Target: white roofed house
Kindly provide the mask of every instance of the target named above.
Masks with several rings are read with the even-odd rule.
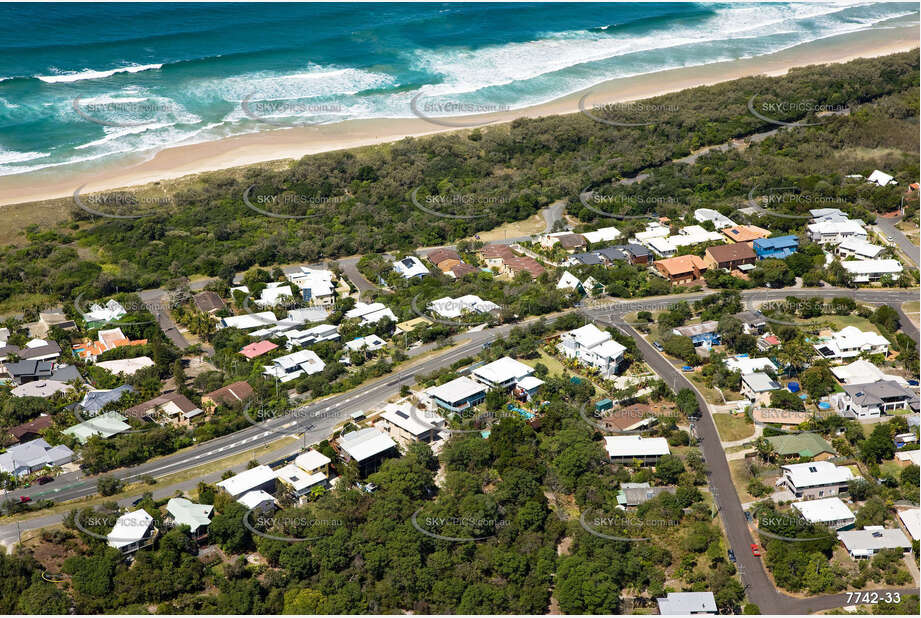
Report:
[[[213,505],[194,503],[185,498],[179,497],[169,499],[166,505],[167,512],[171,515],[176,526],[187,525],[190,529],[190,534],[194,540],[201,540],[207,536],[207,529],[211,522],[211,516],[214,509]]]
[[[89,311],[83,314],[83,318],[86,323],[88,328],[94,328],[98,326],[120,318],[128,313],[121,304],[114,299],[110,299],[104,306],[99,304],[92,304]]]
[[[644,464],[655,464],[661,456],[671,453],[666,438],[660,437],[645,438],[639,435],[605,436],[605,446],[609,459],[613,463],[630,464],[638,460]]]
[[[593,324],[588,324],[582,327],[561,334],[558,350],[569,358],[577,359],[584,364],[597,369],[605,376],[609,376],[618,372],[624,361],[625,347],[614,340],[609,332],[600,330]]]
[[[873,383],[882,380],[893,381],[907,388],[909,382],[900,376],[887,374],[883,373],[881,369],[869,361],[864,359],[858,359],[846,365],[831,367],[830,370],[837,379],[843,384],[853,385]]]
[[[662,257],[670,257],[674,256],[679,248],[709,242],[720,242],[724,241],[724,236],[717,232],[710,232],[697,225],[693,225],[682,228],[678,234],[665,237],[650,238],[645,244],[657,254]]]
[[[892,184],[893,185],[899,184],[894,179],[894,177],[886,173],[879,170],[874,170],[868,178],[867,176],[867,182],[876,184],[882,187]]]
[[[561,290],[566,289],[571,290],[584,291],[582,284],[577,277],[576,277],[568,271],[565,271],[556,286],[556,288]]]
[[[848,482],[857,478],[853,474],[849,468],[836,465],[827,461],[817,461],[813,462],[787,465],[781,467],[783,475],[779,483],[785,484],[796,497],[805,500],[813,500],[818,498],[833,497],[846,490]]]
[[[477,368],[471,374],[473,379],[490,388],[511,389],[522,379],[535,373],[533,368],[507,356]]]
[[[297,347],[308,346],[327,341],[334,341],[340,338],[337,325],[329,324],[322,324],[306,329],[295,329],[284,332],[282,335],[287,341],[286,346],[289,350]]]
[[[361,325],[365,325],[374,324],[385,318],[388,318],[397,323],[397,318],[390,309],[380,302],[370,303],[364,303],[360,301],[356,303],[354,308],[345,313],[345,319],[359,319]]]
[[[466,377],[459,377],[444,384],[428,388],[425,392],[433,399],[438,406],[453,412],[460,412],[478,404],[485,400],[486,387],[479,383]]]
[[[236,501],[249,509],[249,510],[264,513],[270,512],[275,509],[275,500],[273,496],[267,492],[262,490],[254,490],[246,493],[236,500]]]
[[[777,374],[778,368],[769,358],[763,357],[756,358],[744,357],[731,357],[724,360],[724,364],[732,371],[739,371],[742,375],[757,372],[764,372],[769,371]]]
[[[781,385],[766,374],[761,372],[755,372],[753,373],[747,373],[742,375],[741,386],[740,390],[741,394],[751,401],[764,405],[768,404],[770,400],[770,393],[781,388]]]
[[[866,259],[864,260],[846,260],[840,263],[844,269],[850,276],[854,283],[867,283],[879,281],[882,277],[887,276],[894,278],[898,278],[904,270],[902,265],[897,259]]]
[[[656,599],[658,606],[659,615],[715,615],[719,613],[713,592],[669,592],[666,597]]]
[[[345,343],[345,345],[350,351],[355,352],[367,351],[369,352],[378,351],[386,346],[386,342],[377,335],[372,334],[364,337],[359,337]]]
[[[268,376],[273,377],[285,384],[304,375],[312,375],[323,371],[325,364],[313,350],[302,350],[272,360],[272,364],[265,367],[263,373]]]
[[[299,290],[303,300],[315,305],[328,306],[334,304],[336,298],[335,287],[333,282],[334,276],[332,271],[324,269],[314,269],[307,267],[300,267],[300,273],[291,274],[287,277]]]
[[[133,553],[144,547],[150,546],[154,542],[157,532],[153,517],[144,510],[140,509],[122,515],[118,518],[112,530],[107,536],[107,542],[109,546],[118,549],[125,555]]]
[[[842,241],[836,248],[835,253],[841,257],[855,257],[859,259],[868,260],[877,258],[884,249],[882,246],[870,244],[864,237],[852,236]]]
[[[862,221],[847,219],[845,220],[825,220],[809,224],[806,227],[809,236],[812,241],[821,244],[838,244],[851,237],[866,239],[867,233]]]
[[[444,418],[432,411],[418,409],[408,402],[393,404],[387,404],[374,426],[385,432],[392,438],[403,445],[407,445],[413,442],[421,442],[430,443],[436,441],[439,437],[439,431],[445,427],[446,422]]]
[[[855,524],[855,515],[839,497],[831,497],[801,502],[795,502],[791,505],[808,523],[821,524],[834,529],[838,529]]]
[[[293,463],[288,464],[276,471],[277,477],[289,493],[298,499],[309,495],[321,488],[326,488],[328,484],[328,467],[331,462],[330,458],[316,450],[311,449],[296,457]]]
[[[896,549],[906,553],[911,550],[912,542],[901,529],[887,529],[882,526],[866,526],[861,530],[838,531],[837,537],[844,545],[853,559],[863,559],[870,558],[880,551],[887,549]]]
[[[340,435],[336,443],[341,456],[347,462],[355,462],[361,476],[365,476],[378,470],[384,459],[399,455],[397,444],[386,434],[373,426]]]
[[[269,311],[250,313],[234,316],[222,317],[219,323],[219,328],[236,328],[242,330],[248,330],[256,328],[261,328],[274,327],[278,321],[274,313]]]
[[[270,282],[262,291],[259,299],[254,300],[256,304],[261,307],[274,307],[284,299],[288,298],[293,299],[294,296],[290,285],[280,282]]]
[[[888,355],[890,342],[883,336],[871,331],[862,331],[854,326],[848,326],[833,334],[830,339],[814,344],[816,351],[824,358],[831,360],[838,360],[856,358],[863,353]]]
[[[428,305],[428,309],[441,316],[447,318],[456,318],[466,313],[488,313],[502,309],[498,304],[484,300],[475,295],[466,295],[457,298],[445,297],[433,301]]]
[[[268,493],[274,493],[276,485],[276,474],[268,465],[260,465],[244,471],[218,483],[217,486],[225,491],[233,498],[238,499],[249,492],[254,491],[264,491]]]
[[[412,256],[408,256],[400,260],[394,261],[394,270],[406,279],[417,278],[421,278],[431,273],[424,265],[418,257]]]
[[[532,375],[530,375],[519,380],[516,384],[514,390],[515,396],[526,401],[530,401],[537,393],[539,388],[544,384],[544,381]]]
[[[51,446],[42,437],[18,445],[12,446],[4,453],[0,454],[0,471],[4,472],[17,477],[23,477],[47,467],[59,466],[72,461],[75,453],[65,445]]]
[[[701,223],[708,221],[713,222],[715,229],[719,230],[728,227],[732,227],[737,224],[724,215],[713,209],[702,208],[694,211],[694,219]]]
[[[603,242],[607,242],[615,240],[621,236],[621,232],[615,227],[606,227],[590,232],[585,232],[581,234],[587,242],[594,244]]]

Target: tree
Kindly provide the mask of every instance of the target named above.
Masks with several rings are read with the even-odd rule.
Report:
[[[772,390],[770,396],[770,407],[799,411],[805,410],[803,402],[795,395],[784,389]]]
[[[56,585],[40,580],[36,580],[22,593],[19,599],[19,611],[25,614],[36,615],[49,615],[54,614],[63,615],[68,613],[70,605],[68,598]]]
[[[802,372],[799,377],[803,387],[814,401],[822,397],[834,391],[837,383],[836,379],[830,370],[825,365],[819,365],[810,368]]]
[[[676,398],[676,404],[679,410],[686,416],[690,418],[699,416],[700,414],[699,402],[695,393],[692,389],[687,388],[683,388],[678,391]]]
[[[873,313],[870,318],[871,321],[887,331],[894,332],[899,328],[900,324],[898,312],[889,305],[880,305]]]
[[[680,476],[685,470],[684,464],[679,457],[670,454],[660,456],[655,468],[655,475],[662,483],[672,485],[677,484]]]
[[[111,496],[120,492],[122,487],[122,483],[120,480],[110,476],[103,476],[98,479],[97,484],[97,491],[103,496]]]
[[[320,592],[309,588],[293,588],[284,593],[284,607],[283,614],[315,615],[332,613],[328,598]]]
[[[857,445],[861,460],[868,463],[873,462],[877,463],[894,457],[895,447],[887,424],[877,424],[868,438]]]

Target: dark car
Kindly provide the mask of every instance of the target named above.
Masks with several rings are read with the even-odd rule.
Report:
[[[40,485],[44,485],[53,481],[54,479],[53,477],[49,476],[43,476],[37,479],[37,483]]]
[[[736,557],[733,550],[729,548],[728,552],[728,556],[730,561],[734,563],[736,562]]]

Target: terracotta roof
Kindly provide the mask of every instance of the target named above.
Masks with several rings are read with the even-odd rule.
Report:
[[[504,260],[510,259],[516,257],[516,254],[507,246],[494,244],[485,246],[480,251],[484,258],[500,258]]]
[[[9,432],[17,442],[25,435],[29,433],[37,433],[52,426],[54,420],[50,415],[44,414],[31,421],[21,424],[10,429]]]
[[[198,310],[206,313],[210,311],[223,309],[225,307],[225,303],[216,292],[207,290],[195,295],[193,298],[194,303]]]
[[[685,255],[655,261],[656,266],[660,265],[666,270],[669,275],[674,276],[695,271],[695,266],[698,271],[703,271],[708,268],[701,258],[695,255]]]
[[[504,261],[507,267],[515,274],[522,271],[528,272],[534,278],[539,277],[545,270],[537,261],[530,257],[524,256],[522,257],[515,257],[507,259]]]
[[[749,242],[761,238],[767,238],[771,235],[771,231],[755,226],[735,226],[719,230],[728,238],[734,242]]]
[[[203,398],[208,398],[215,402],[230,405],[240,402],[252,396],[254,392],[251,386],[245,381],[239,381],[203,395]]]
[[[459,279],[469,274],[475,273],[479,271],[476,267],[462,262],[462,263],[455,265],[451,270],[455,277]]]
[[[743,242],[736,243],[709,247],[706,251],[717,263],[721,263],[749,259],[755,260],[756,255],[752,247]]]
[[[183,413],[190,412],[199,408],[196,405],[183,395],[177,392],[174,392],[161,395],[155,398],[127,409],[123,414],[127,416],[139,419],[143,419],[152,410],[168,403],[172,403]]]
[[[246,358],[251,359],[255,358],[271,351],[277,348],[277,345],[269,341],[261,341],[257,342],[251,343],[241,349],[240,354],[244,355]]]
[[[457,252],[451,249],[443,248],[439,248],[430,252],[426,257],[433,264],[437,265],[446,260],[452,259],[460,261],[461,258]]]
[[[646,404],[636,403],[622,409],[614,411],[603,419],[602,423],[606,426],[616,430],[625,431],[633,429],[637,424],[641,423],[644,419],[655,418],[652,408]]]

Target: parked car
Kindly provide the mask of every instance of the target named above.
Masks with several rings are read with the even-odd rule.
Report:
[[[20,503],[26,503],[31,501],[31,498],[27,496],[20,496]]]
[[[736,557],[733,550],[729,548],[728,552],[728,556],[730,561],[734,563],[736,562]]]
[[[663,345],[662,343],[658,341],[653,341],[653,346],[659,351],[663,351],[664,349]]]
[[[750,545],[752,552],[752,554],[757,557],[762,555],[761,554],[760,549],[758,545],[759,544],[752,544]]]
[[[54,479],[53,477],[49,476],[43,476],[39,478],[38,477],[37,481],[39,485],[44,485],[53,481]]]

